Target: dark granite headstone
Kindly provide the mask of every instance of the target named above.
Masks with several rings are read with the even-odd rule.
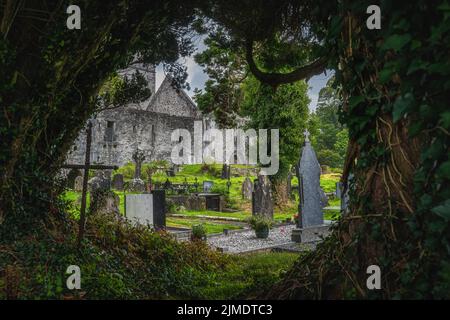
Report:
[[[152,191],[153,199],[153,220],[154,228],[157,229],[162,229],[166,227],[166,203],[165,190],[154,190]]]
[[[112,183],[112,187],[113,189],[122,191],[124,188],[124,178],[122,174],[116,174],[113,176]]]

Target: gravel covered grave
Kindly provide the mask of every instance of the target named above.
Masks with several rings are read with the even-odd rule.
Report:
[[[249,230],[234,232],[227,235],[222,235],[209,237],[207,241],[210,246],[217,248],[222,248],[224,252],[237,253],[256,250],[260,250],[286,244],[291,243],[291,233],[295,226],[296,225],[285,225],[271,228],[268,239],[260,239],[256,238],[254,230],[249,229]]]

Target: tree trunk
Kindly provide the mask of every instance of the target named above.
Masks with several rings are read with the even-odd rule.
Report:
[[[289,202],[289,196],[287,192],[287,182],[283,179],[276,179],[273,183],[273,188],[274,204],[280,208],[281,209],[285,209]]]
[[[425,297],[448,297],[448,279],[445,285],[445,266],[449,259],[444,243],[446,223],[444,219],[436,220],[437,215],[430,214],[430,209],[418,209],[418,203],[432,208],[433,199],[446,199],[445,191],[439,187],[445,182],[434,173],[441,162],[449,160],[443,149],[430,149],[436,153],[440,152],[443,156],[431,165],[421,161],[425,149],[434,138],[435,143],[449,141],[444,130],[427,130],[412,137],[411,131],[420,119],[417,111],[398,118],[392,106],[396,100],[400,104],[408,89],[424,105],[438,105],[441,111],[445,108],[444,96],[434,97],[430,94],[429,84],[422,83],[424,76],[419,74],[416,78],[409,74],[408,68],[398,69],[389,82],[380,81],[379,71],[393,62],[400,66],[406,58],[413,59],[414,55],[397,55],[392,51],[382,51],[378,33],[365,29],[365,17],[358,11],[343,10],[343,26],[338,50],[341,82],[344,101],[344,117],[349,127],[350,141],[346,157],[343,179],[345,184],[350,173],[355,177],[348,187],[350,192],[350,205],[348,214],[340,218],[330,237],[317,246],[316,251],[303,256],[281,283],[275,286],[265,297],[280,299],[362,298]],[[369,276],[366,269],[371,265],[378,265],[381,271],[381,290],[368,290],[366,283]],[[423,12],[404,12],[398,7],[391,9],[395,14],[390,18],[399,19],[417,14],[428,19],[432,11],[432,7],[422,6]],[[415,39],[423,44],[428,41],[419,29],[410,29],[410,33],[417,32]],[[439,123],[438,117],[434,125],[430,120],[426,125],[431,128]],[[391,30],[386,27],[385,39],[389,38]],[[407,81],[414,90],[402,83]],[[429,58],[433,55],[427,53],[422,56]]]

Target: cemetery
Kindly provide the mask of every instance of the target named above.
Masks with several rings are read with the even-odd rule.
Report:
[[[74,4],[64,1],[0,0],[0,300],[232,300],[236,299],[303,300],[450,299],[450,146],[449,80],[450,8],[448,0],[419,1],[413,6],[390,0],[369,4],[362,1],[270,0],[256,1],[84,0]],[[184,302],[183,314],[193,309]]]
[[[282,207],[275,205],[268,176],[255,175],[258,171],[256,167],[247,165],[233,166],[223,169],[223,165],[185,165],[173,167],[164,162],[146,163],[142,154],[138,149],[133,157],[134,163],[108,172],[111,178],[106,178],[103,170],[98,170],[88,182],[91,204],[98,189],[106,189],[112,196],[112,200],[103,202],[105,206],[110,206],[106,210],[113,211],[134,223],[151,226],[154,230],[166,230],[179,239],[189,238],[193,228],[199,225],[204,226],[209,246],[221,251],[240,253],[264,250],[282,250],[287,247],[291,250],[301,251],[310,248],[305,243],[313,245],[327,235],[329,226],[340,216],[340,200],[334,189],[338,184],[340,177],[339,173],[321,175],[321,169],[309,139],[309,132],[305,131],[305,141],[301,151],[296,175],[288,175],[289,181],[290,201]],[[67,199],[72,202],[74,215],[79,214],[77,203],[81,203],[82,195],[76,190],[73,178],[67,181],[74,186],[66,192]],[[265,217],[271,225],[264,228],[264,236],[258,236],[258,227],[251,229],[251,218]],[[300,216],[301,220],[295,219],[296,214]],[[324,193],[330,194],[330,200]],[[146,178],[142,172],[148,173]],[[335,206],[329,207],[330,202]]]

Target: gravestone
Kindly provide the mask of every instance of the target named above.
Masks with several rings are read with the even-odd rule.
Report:
[[[81,192],[83,188],[83,176],[77,176],[75,179],[74,186],[74,190],[77,192]]]
[[[94,177],[88,181],[88,188],[90,192],[90,209],[91,213],[96,214],[112,214],[119,218],[120,212],[119,207],[120,199],[115,193],[111,191],[111,182],[108,177],[110,173],[100,170],[98,170],[95,177]]]
[[[144,152],[138,149],[133,153],[132,158],[135,163],[135,167],[134,178],[129,182],[128,186],[128,190],[134,192],[144,192],[145,190],[145,184],[143,180],[141,178],[141,172],[142,164],[145,159],[145,157]]]
[[[166,179],[166,180],[163,185],[164,190],[168,190],[172,188],[172,185],[170,181],[168,180],[170,179]]]
[[[88,182],[88,188],[89,192],[93,193],[100,190],[102,191],[106,191],[110,190],[111,184],[110,180],[106,177],[104,172],[100,170],[98,170],[95,177],[91,178]]]
[[[342,191],[342,182],[338,181],[340,182],[336,182],[336,187],[335,196],[340,199],[341,199]]]
[[[319,193],[321,206],[322,208],[328,206],[329,203],[328,198],[326,194],[322,188],[320,186],[319,188]]]
[[[124,188],[124,178],[122,174],[116,174],[113,176],[112,183],[112,188],[116,190],[122,191]]]
[[[223,205],[224,201],[222,196],[219,194],[200,194],[200,197],[204,197],[205,199],[205,204],[206,210],[221,212],[223,209]]]
[[[305,130],[305,141],[301,153],[301,157],[297,169],[299,196],[299,216],[297,229],[294,229],[292,233],[292,240],[298,242],[313,241],[318,240],[319,236],[324,234],[328,231],[328,227],[324,226],[323,215],[322,209],[324,205],[324,193],[320,186],[320,180],[321,168],[314,151],[309,140],[309,132]]]
[[[188,210],[195,210],[197,211],[206,210],[206,197],[202,196],[198,194],[190,194],[188,195],[172,195],[167,197],[167,202],[169,207],[169,203],[174,206],[180,207],[181,206],[185,207]]]
[[[137,178],[130,180],[128,183],[127,190],[133,192],[144,192],[145,190],[145,184],[143,180],[138,178]]]
[[[214,186],[214,182],[212,181],[203,181],[203,192],[207,193],[211,192],[212,187]]]
[[[163,190],[153,190],[151,194],[153,197],[153,227],[156,229],[162,229],[166,227],[166,200],[165,191]]]
[[[329,172],[329,166],[325,165],[321,165],[320,168],[321,166],[321,173],[324,174],[328,174]]]
[[[143,151],[138,149],[135,149],[137,150],[133,153],[132,158],[135,163],[135,167],[134,178],[137,179],[141,179],[141,172],[142,164],[145,159],[145,155]]]
[[[126,218],[132,221],[145,225],[153,225],[154,220],[153,217],[153,196],[150,194],[125,194],[125,214]]]
[[[121,216],[119,208],[120,200],[119,196],[110,190],[103,190],[99,189],[92,193],[91,194],[91,201],[90,210],[91,214],[97,215],[102,214],[106,215],[106,214],[115,216],[117,219]]]
[[[71,189],[75,189],[75,181],[77,177],[82,175],[81,171],[78,169],[71,169],[67,175],[67,179],[66,183],[67,187]]]
[[[134,222],[145,225],[151,225],[153,228],[158,229],[165,228],[166,222],[165,215],[166,211],[165,190],[155,190],[151,193],[139,194],[129,194],[125,195],[125,214],[126,218]]]
[[[169,177],[174,177],[176,175],[174,167],[173,166],[167,169],[166,170],[166,175]]]
[[[254,190],[252,193],[252,215],[260,215],[268,218],[273,219],[273,205],[272,190],[270,181],[267,175],[259,175],[257,179],[255,179],[254,184]]]
[[[248,177],[247,176],[243,182],[241,190],[242,196],[242,198],[250,200],[251,198],[252,200],[253,185],[250,178]]]
[[[231,175],[231,166],[227,164],[223,164],[222,169],[221,178],[224,179],[229,179]]]

